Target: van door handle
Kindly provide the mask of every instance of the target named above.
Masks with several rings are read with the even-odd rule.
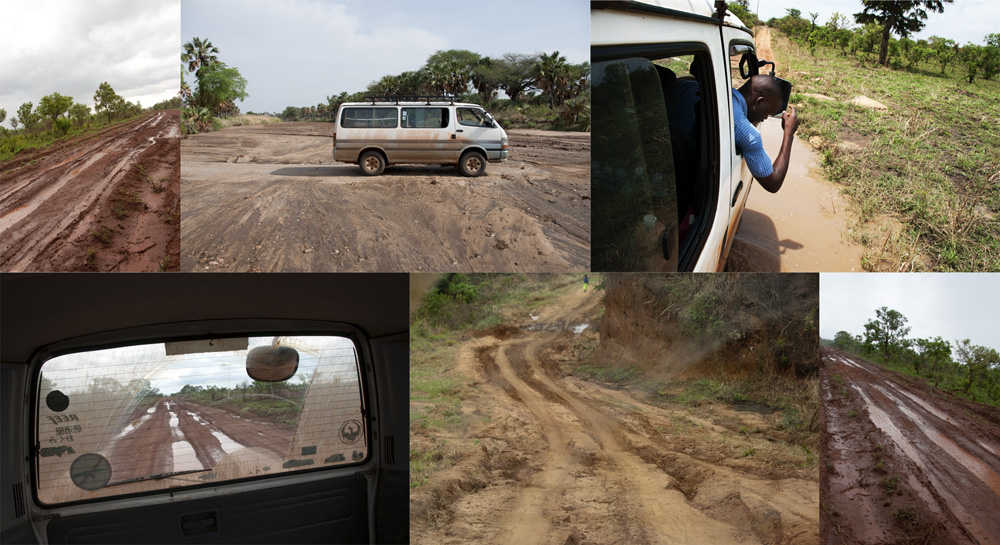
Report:
[[[740,180],[735,191],[733,195],[731,206],[732,207],[734,207],[737,201],[741,191],[743,183],[742,180]]]
[[[464,132],[464,130],[462,129],[456,129],[457,134],[459,132]]]

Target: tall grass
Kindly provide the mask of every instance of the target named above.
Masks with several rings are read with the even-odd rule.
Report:
[[[843,55],[833,49],[818,47],[815,55],[774,31],[772,44],[781,74],[796,85],[790,103],[797,105],[801,123],[800,134],[820,149],[825,172],[851,198],[860,223],[855,239],[868,248],[862,260],[866,269],[877,271],[1000,271],[1000,146],[1000,81],[979,80],[969,85],[958,73],[942,75],[936,64],[917,63],[911,71],[890,69]],[[876,111],[847,103],[860,94],[884,103],[889,111]],[[833,102],[810,97],[806,93],[830,96]]]

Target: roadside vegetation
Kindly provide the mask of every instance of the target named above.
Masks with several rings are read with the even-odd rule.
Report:
[[[838,331],[833,340],[823,340],[827,345],[885,366],[900,373],[917,378],[926,384],[971,401],[989,405],[1000,409],[1000,354],[993,348],[972,344],[969,339],[956,340],[953,344],[939,336],[931,338],[908,338],[910,327],[906,325],[908,319],[898,311],[884,307],[875,310],[877,316],[864,324],[865,332],[861,335],[852,335],[846,331]]]
[[[186,385],[172,397],[176,399],[188,401],[209,407],[217,408],[242,418],[268,422],[286,429],[294,429],[297,424],[304,397],[308,388],[308,381],[303,378],[300,382],[287,381],[274,383],[255,381],[245,381],[231,388],[212,386],[205,387],[201,386]]]
[[[61,140],[94,133],[108,126],[129,121],[146,111],[180,108],[179,98],[160,102],[145,110],[139,102],[132,103],[117,94],[108,82],[101,82],[93,97],[95,108],[74,101],[73,97],[63,95],[57,92],[41,97],[36,108],[33,102],[23,103],[10,118],[11,130],[0,126],[0,161],[6,161],[25,149],[45,148]],[[0,124],[7,118],[7,112],[0,108]]]
[[[1000,77],[1000,33],[986,35],[985,45],[965,44],[937,36],[915,41],[906,36],[924,25],[919,19],[905,32],[879,11],[896,3],[884,2],[854,16],[855,27],[847,16],[835,13],[826,24],[817,23],[815,12],[805,19],[799,10],[789,8],[787,17],[768,20],[779,74],[794,84],[790,103],[796,107],[801,123],[799,134],[820,151],[824,172],[851,198],[858,223],[850,229],[852,239],[866,247],[862,265],[869,271],[1000,271],[1000,152]],[[729,5],[749,25],[759,23],[736,2]],[[877,101],[864,106],[851,103],[860,96]]]
[[[503,127],[585,131],[590,130],[590,63],[571,64],[558,52],[529,54],[509,53],[497,58],[486,57],[467,50],[445,50],[434,53],[421,68],[396,75],[387,75],[372,83],[364,90],[352,93],[342,92],[327,97],[325,102],[304,106],[288,106],[280,115],[285,121],[310,121],[333,122],[340,105],[346,102],[362,101],[371,96],[400,95],[449,95],[460,101],[479,104],[492,114]]]
[[[248,83],[236,67],[231,67],[218,59],[219,49],[209,41],[196,37],[183,45],[184,51],[181,56],[181,82],[180,97],[184,106],[181,117],[184,135],[209,131],[237,124],[260,124],[247,122],[230,122],[226,124],[220,120],[234,118],[240,114],[236,101],[243,101],[250,95],[245,91]],[[195,87],[192,89],[185,79],[185,69],[195,75]]]

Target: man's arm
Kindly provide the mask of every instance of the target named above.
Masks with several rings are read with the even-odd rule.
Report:
[[[791,149],[793,141],[793,136],[798,126],[798,120],[794,107],[789,106],[789,109],[784,112],[782,116],[782,127],[784,132],[781,147],[779,152],[773,163],[773,170],[771,174],[765,177],[757,179],[761,186],[770,193],[776,193],[781,187],[787,172]]]

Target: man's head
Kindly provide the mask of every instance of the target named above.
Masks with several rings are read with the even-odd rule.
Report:
[[[749,121],[754,124],[761,122],[769,116],[778,112],[783,104],[783,94],[778,82],[773,76],[760,74],[752,77],[739,89],[747,103],[748,109],[747,116]]]

